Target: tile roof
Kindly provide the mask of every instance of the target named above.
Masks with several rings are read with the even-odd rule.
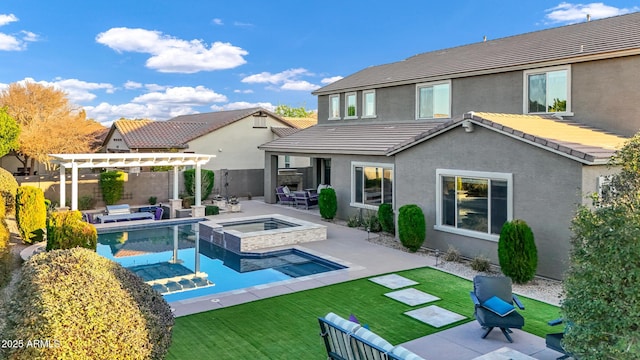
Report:
[[[272,127],[271,130],[273,133],[279,137],[282,137],[291,135],[301,130],[296,128],[278,127]]]
[[[250,108],[246,109],[184,115],[164,121],[140,120],[118,120],[114,122],[115,127],[121,132],[124,141],[130,149],[136,149],[143,148],[150,149],[187,148],[189,141],[212,132],[225,126],[259,112],[263,112],[281,121],[284,126],[295,126],[279,116],[261,108]]]
[[[317,90],[312,94],[320,95],[355,89],[389,86],[407,83],[452,78],[488,73],[493,73],[544,66],[565,64],[602,58],[608,58],[633,54],[640,54],[640,12],[544,30],[415,55],[402,61],[371,67],[362,70]]]
[[[258,147],[267,151],[301,153],[346,154],[384,155],[396,145],[402,143],[443,123],[439,121],[415,121],[406,123],[372,123],[350,124],[326,124],[313,126],[299,131],[291,135],[277,139]]]
[[[317,118],[309,117],[304,118],[284,117],[284,119],[288,121],[294,125],[296,127],[300,129],[308,128],[309,127],[317,124]]]
[[[442,124],[437,127],[395,146],[387,155],[393,155],[428,139],[462,124],[466,119],[476,124],[545,149],[571,158],[586,164],[597,164],[606,163],[615,152],[629,139],[600,129],[583,125],[573,121],[562,120],[551,115],[530,115],[469,112],[462,117]]]

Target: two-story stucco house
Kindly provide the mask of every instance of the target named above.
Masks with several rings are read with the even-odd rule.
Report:
[[[483,254],[497,264],[497,242],[502,224],[510,219],[525,219],[533,229],[539,253],[538,274],[561,279],[567,266],[571,220],[578,204],[587,203],[585,195],[597,190],[601,175],[612,172],[605,164],[617,149],[640,128],[640,12],[626,15],[555,28],[416,55],[401,61],[367,68],[315,91],[318,98],[318,125],[262,145],[265,155],[265,202],[275,202],[270,190],[274,187],[277,156],[285,154],[311,157],[317,183],[329,183],[337,190],[339,217],[346,218],[366,209],[376,210],[382,202],[391,202],[396,212],[404,204],[417,204],[424,210],[427,226],[425,246],[445,251],[451,245],[470,257]]]

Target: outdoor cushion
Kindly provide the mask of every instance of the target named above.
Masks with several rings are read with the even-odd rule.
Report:
[[[496,296],[493,296],[481,304],[485,308],[489,310],[502,317],[506,316],[515,310],[515,307],[511,304],[507,302]]]
[[[358,324],[343,318],[336,314],[332,312],[329,312],[325,317],[325,319],[331,322],[342,329],[349,333],[349,332],[353,332],[360,328],[360,325]]]
[[[284,186],[282,189],[283,193],[286,194],[290,194],[290,188],[289,190],[288,186]]]
[[[389,354],[391,358],[395,359],[404,360],[425,360],[425,359],[417,355],[411,351],[399,345],[395,346]]]
[[[386,351],[390,351],[393,349],[393,345],[378,335],[367,329],[363,327],[361,327],[353,334],[358,337],[366,341],[367,341],[375,346],[380,348]]]

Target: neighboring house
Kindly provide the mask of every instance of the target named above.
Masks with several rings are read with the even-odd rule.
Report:
[[[470,258],[482,254],[497,264],[497,242],[503,221],[519,218],[529,222],[535,235],[539,255],[538,274],[561,279],[567,267],[571,220],[578,204],[590,204],[585,195],[596,191],[605,174],[612,173],[606,163],[615,150],[640,129],[640,12],[616,17],[545,30],[416,55],[399,62],[367,68],[315,91],[318,98],[318,125],[262,145],[265,155],[265,189],[276,187],[274,171],[277,157],[285,154],[312,157],[316,183],[330,183],[338,193],[338,217],[374,214],[381,202],[392,202],[395,214],[402,205],[417,204],[424,210],[427,225],[425,246],[445,251],[452,246]],[[276,202],[267,191],[265,201]]]
[[[230,175],[227,181],[232,188],[228,193],[243,196],[248,193],[261,196],[263,187],[264,156],[258,145],[275,139],[274,128],[295,128],[292,123],[267,110],[260,108],[244,109],[179,116],[165,121],[139,120],[119,120],[114,122],[104,144],[104,152],[165,152],[170,151],[209,154],[217,155],[204,168],[216,171],[226,169]],[[216,172],[216,187],[223,194],[222,183],[222,172]],[[310,160],[305,159],[307,166]]]

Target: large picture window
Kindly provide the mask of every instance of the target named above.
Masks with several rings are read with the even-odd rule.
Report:
[[[418,84],[416,88],[417,95],[417,107],[416,111],[418,119],[426,119],[449,118],[451,117],[451,94],[450,90],[451,86],[450,81],[443,82],[422,84]]]
[[[570,70],[567,66],[554,68],[542,69],[524,72],[525,80],[525,113],[561,113],[570,112]]]
[[[331,95],[329,98],[329,119],[340,119],[340,95]]]
[[[437,174],[437,214],[436,229],[489,239],[496,240],[504,223],[512,218],[512,174],[449,170],[438,169]]]
[[[352,187],[351,206],[370,208],[375,209],[383,203],[393,203],[393,165],[389,164],[378,164],[358,163],[354,162],[352,165]]]

